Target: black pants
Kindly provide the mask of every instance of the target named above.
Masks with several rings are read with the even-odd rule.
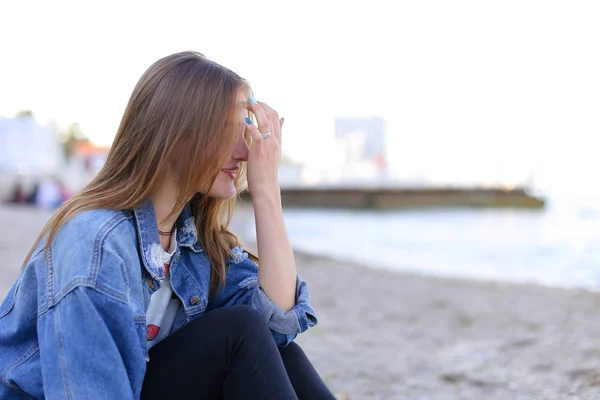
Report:
[[[276,400],[299,399],[334,399],[301,348],[293,342],[286,347],[278,348],[268,328],[258,313],[248,306],[230,306],[212,311],[198,318],[151,349],[142,391],[141,399],[271,399]]]

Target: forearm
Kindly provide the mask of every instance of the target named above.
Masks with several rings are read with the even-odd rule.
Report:
[[[258,279],[263,289],[270,299],[286,311],[292,309],[295,304],[296,280],[296,268],[294,256],[284,223],[280,191],[276,190],[267,195],[253,195],[253,202],[256,224],[257,243],[259,260]]]

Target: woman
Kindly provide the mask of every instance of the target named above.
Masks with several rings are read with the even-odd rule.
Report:
[[[191,51],[165,57],[148,68],[133,91],[105,166],[84,190],[65,203],[48,222],[27,258],[22,272],[0,307],[0,346],[1,398],[93,398],[308,399],[333,398],[300,348],[291,340],[317,322],[309,301],[306,283],[297,276],[293,253],[285,232],[277,174],[283,121],[270,106],[255,101],[246,82],[233,72]],[[260,260],[239,248],[239,241],[228,229],[236,196],[246,181],[253,200]]]

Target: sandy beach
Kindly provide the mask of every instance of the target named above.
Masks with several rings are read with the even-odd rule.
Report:
[[[309,283],[313,305],[319,317],[319,324],[297,339],[338,399],[491,399],[600,399],[600,294],[577,289],[567,290],[527,285],[434,278],[375,269],[349,262],[343,262],[296,252],[298,271]],[[0,299],[4,296],[18,274],[23,259],[50,213],[30,208],[0,206],[0,223],[3,228],[0,238]],[[233,227],[252,216],[247,209],[241,212]],[[243,239],[252,248],[252,237]]]

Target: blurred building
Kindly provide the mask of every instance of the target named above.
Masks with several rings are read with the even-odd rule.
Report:
[[[34,181],[45,177],[58,175],[65,166],[64,154],[60,142],[50,127],[39,124],[31,114],[26,114],[13,118],[0,118],[0,199],[5,199],[13,186],[18,182],[29,184]]]
[[[106,161],[110,147],[97,146],[87,140],[79,140],[73,145],[68,165],[63,174],[63,178],[66,184],[71,191],[76,192],[82,189],[90,180],[94,178],[103,166]]]
[[[88,141],[79,141],[74,147],[70,162],[72,167],[85,171],[85,173],[93,177],[100,171],[107,159],[110,147],[97,146]]]
[[[53,131],[49,127],[40,125],[31,114],[13,118],[0,118],[0,170],[4,173],[27,174],[51,174],[57,172],[63,167],[65,162],[61,145]]]
[[[338,180],[349,182],[361,181],[384,180],[387,176],[386,137],[385,119],[379,117],[363,118],[340,118],[335,119],[335,134],[337,151],[339,162],[339,171],[332,171],[332,176],[337,176]]]

